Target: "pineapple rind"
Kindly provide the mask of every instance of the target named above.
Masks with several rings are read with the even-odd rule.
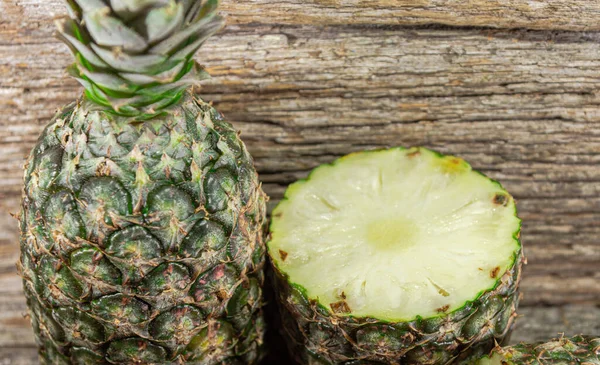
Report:
[[[271,279],[274,284],[283,328],[282,332],[287,342],[289,350],[299,364],[339,364],[354,360],[369,361],[387,364],[420,364],[427,365],[450,364],[458,359],[474,354],[485,354],[498,343],[502,344],[509,338],[515,318],[519,300],[517,287],[519,282],[523,258],[520,254],[514,267],[505,273],[497,287],[486,292],[477,299],[467,303],[461,308],[442,317],[420,318],[405,322],[391,322],[367,317],[337,316],[317,301],[306,296],[302,287],[289,281],[288,277],[272,265]],[[320,361],[311,359],[318,354]]]
[[[60,111],[44,131],[27,162],[21,218],[21,258],[19,264],[41,360],[43,364],[96,363],[256,363],[260,356],[263,333],[261,287],[263,283],[264,247],[262,229],[265,217],[265,196],[260,187],[251,158],[237,134],[214,108],[186,91],[181,103],[150,121],[134,123],[129,119],[109,113],[84,98]]]
[[[480,358],[465,361],[460,364],[467,365],[576,365],[600,365],[600,338],[596,338],[591,336],[579,335],[568,338],[566,337],[557,338],[547,342],[540,342],[531,344],[523,343],[507,347],[495,347],[490,354]]]
[[[414,319],[397,321],[364,316],[360,317],[347,313],[335,314],[328,306],[309,296],[306,288],[295,282],[278,266],[278,260],[272,257],[280,253],[270,251],[271,273],[283,325],[282,332],[296,361],[303,364],[338,364],[354,361],[358,363],[413,364],[433,365],[448,364],[475,354],[485,354],[498,343],[503,343],[509,337],[516,314],[519,299],[518,288],[524,258],[519,238],[520,221],[513,237],[518,246],[508,270],[488,289],[477,294],[475,298],[453,311],[425,318],[418,316]],[[289,187],[282,201],[290,199],[295,188],[311,179],[317,168],[308,177],[293,184]],[[362,153],[377,153],[378,149]]]

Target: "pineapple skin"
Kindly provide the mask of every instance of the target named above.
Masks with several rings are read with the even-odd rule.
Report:
[[[468,356],[487,354],[497,343],[501,344],[508,341],[516,315],[519,300],[518,287],[523,259],[521,254],[512,268],[501,277],[499,286],[485,293],[476,300],[453,312],[437,318],[420,318],[407,322],[388,322],[366,317],[337,316],[314,299],[309,299],[302,287],[289,281],[287,276],[271,265],[270,276],[274,285],[282,326],[281,331],[287,342],[288,348],[297,363],[315,365],[350,364],[436,365],[449,364]]]
[[[431,318],[418,318],[404,322],[390,322],[375,318],[338,315],[308,295],[304,287],[291,281],[288,275],[279,269],[272,257],[275,253],[268,250],[269,264],[268,276],[273,285],[281,324],[280,334],[285,338],[289,352],[298,364],[319,365],[348,364],[354,365],[379,364],[408,365],[449,365],[461,360],[486,355],[495,345],[508,343],[515,319],[519,301],[519,286],[523,264],[525,260],[522,247],[515,256],[513,266],[500,277],[495,287],[482,293],[477,299],[465,303],[463,307],[447,314],[444,307],[439,309],[440,316]],[[515,232],[515,238],[519,238],[520,232]]]
[[[20,222],[21,236],[21,256],[18,264],[42,364],[105,364],[109,363],[148,364],[192,363],[197,364],[254,364],[260,359],[263,339],[262,294],[265,245],[262,239],[266,195],[262,192],[251,158],[237,133],[214,108],[187,91],[180,102],[147,121],[134,122],[129,118],[116,115],[84,98],[63,108],[47,126],[27,160]]]
[[[490,354],[478,360],[466,361],[464,365],[581,365],[600,365],[600,338],[595,338],[590,336],[578,335],[570,338],[564,337],[552,340],[548,342],[541,342],[532,344],[522,343],[508,347],[495,347]]]

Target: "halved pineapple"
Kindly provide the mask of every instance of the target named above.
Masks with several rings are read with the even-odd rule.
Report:
[[[283,200],[273,212],[269,249],[284,314],[291,315],[293,322],[288,321],[290,343],[302,346],[294,350],[300,362],[337,363],[355,359],[401,363],[438,364],[445,363],[467,348],[493,347],[493,340],[501,342],[508,332],[516,306],[516,290],[522,257],[519,239],[520,223],[513,198],[496,182],[475,171],[461,158],[441,155],[423,148],[408,149],[390,149],[352,154],[313,170],[309,178],[290,185]]]

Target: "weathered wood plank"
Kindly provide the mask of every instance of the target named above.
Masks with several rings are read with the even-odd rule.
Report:
[[[198,58],[215,77],[200,90],[240,129],[254,157],[266,190],[276,203],[288,183],[305,176],[312,168],[351,151],[394,145],[423,145],[462,156],[479,169],[502,182],[516,197],[523,222],[523,240],[529,260],[522,285],[524,306],[512,342],[542,340],[562,332],[600,335],[600,95],[600,3],[586,0],[441,2],[434,0],[405,1],[289,0],[223,0],[222,8],[231,26],[206,44]],[[71,61],[65,47],[54,40],[52,18],[65,14],[60,0],[0,1],[0,146],[0,364],[35,364],[36,358],[33,337],[26,318],[20,278],[14,272],[19,249],[16,222],[7,213],[18,210],[23,158],[56,108],[74,99],[81,89],[64,76],[63,68]],[[523,28],[519,30],[495,30],[490,28]],[[557,30],[553,31],[527,31],[523,29]],[[540,304],[561,305],[542,308]]]
[[[496,1],[490,0],[467,1],[405,0],[381,0],[359,1],[337,0],[297,0],[275,1],[269,0],[235,1],[223,1],[222,10],[230,15],[234,22],[257,22],[295,24],[369,24],[412,25],[443,24],[455,26],[476,26],[510,28],[585,30],[599,30],[598,21],[600,17],[600,4],[594,1],[576,0],[525,1],[521,0]]]
[[[310,169],[351,151],[394,145],[423,145],[464,157],[476,167],[503,183],[517,198],[523,225],[523,239],[529,260],[523,281],[524,303],[563,304],[573,302],[600,303],[600,127],[600,33],[497,31],[470,29],[389,29],[351,27],[265,26],[256,24],[232,26],[207,44],[198,56],[215,77],[200,90],[239,128],[254,157],[272,205],[281,197],[286,184],[306,176]],[[0,53],[8,56],[0,58],[0,152],[0,219],[3,229],[0,237],[5,243],[6,270],[12,270],[16,255],[16,225],[6,212],[16,212],[21,181],[20,165],[38,134],[57,107],[74,99],[80,90],[75,83],[65,78],[63,69],[71,60],[65,47],[51,38],[51,27],[25,28],[1,32]],[[0,283],[18,288],[19,282],[0,277]],[[49,22],[49,14],[38,22]]]
[[[15,348],[0,348],[0,365],[33,365],[38,364],[37,350],[33,347],[17,347]]]
[[[227,15],[231,24],[263,23],[268,24],[305,24],[318,25],[371,24],[413,26],[439,24],[455,26],[571,30],[600,30],[600,5],[597,1],[581,0],[548,0],[542,1],[510,0],[500,1],[488,0],[466,1],[412,0],[378,0],[360,1],[338,0],[286,0],[282,1],[262,0],[221,0],[221,11]],[[3,5],[3,13],[19,22],[29,22],[64,13],[63,6],[60,0],[38,1],[17,0],[12,4],[6,1]]]
[[[27,310],[24,296],[22,292],[0,295],[0,348],[14,347],[35,346],[33,334],[27,314]]]
[[[522,307],[519,311],[519,319],[517,320],[515,329],[511,338],[512,343],[524,342],[545,341],[552,337],[556,337],[564,333],[565,336],[572,336],[578,334],[587,334],[595,336],[600,336],[600,307],[596,306],[568,305],[569,306],[551,307]]]

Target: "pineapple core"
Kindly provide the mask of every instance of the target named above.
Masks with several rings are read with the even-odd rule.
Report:
[[[375,318],[392,321],[406,321],[420,316],[424,318],[438,316],[460,308],[486,290],[492,289],[513,263],[520,249],[518,236],[521,221],[516,217],[514,200],[499,184],[472,170],[468,164],[459,158],[441,155],[422,149],[393,149],[352,154],[314,170],[309,177],[290,186],[284,199],[274,210],[269,251],[278,268],[289,277],[289,281],[304,288],[309,296],[336,314]]]
[[[406,249],[417,243],[417,239],[419,228],[416,223],[409,218],[399,217],[371,221],[368,225],[366,241],[370,244],[374,246],[379,250],[399,250]]]

